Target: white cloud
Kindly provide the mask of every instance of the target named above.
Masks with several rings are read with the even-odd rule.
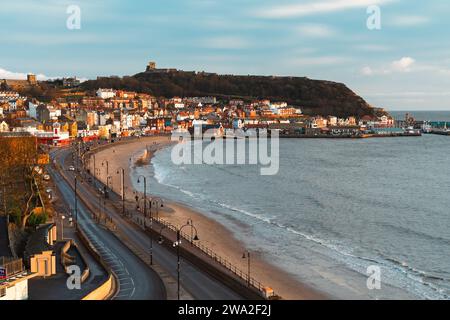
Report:
[[[423,16],[417,16],[410,15],[406,16],[397,16],[392,19],[389,23],[389,25],[400,27],[412,27],[425,24],[429,22],[430,18]]]
[[[372,5],[379,5],[395,1],[393,0],[322,0],[318,1],[309,1],[308,3],[298,4],[280,5],[261,9],[256,12],[256,16],[267,18],[284,18],[305,16],[309,15],[326,13],[346,10],[348,9],[363,8]]]
[[[393,71],[404,72],[409,72],[411,71],[411,67],[415,64],[415,60],[413,58],[409,57],[404,57],[399,60],[392,62],[391,67],[391,68]]]
[[[0,68],[0,79],[19,80],[26,80],[27,78],[27,73],[14,72],[10,71]],[[44,81],[50,79],[50,77],[46,77],[48,76],[41,74],[36,75],[36,76],[39,81]]]
[[[297,30],[299,34],[306,37],[323,38],[332,36],[335,34],[335,30],[334,30],[328,26],[321,24],[303,24],[298,27]]]
[[[369,66],[364,66],[360,71],[361,74],[365,76],[380,75],[385,75],[395,73],[404,73],[411,72],[415,66],[416,62],[414,58],[408,57],[403,57],[400,59],[392,62],[387,66],[379,68],[373,68]]]

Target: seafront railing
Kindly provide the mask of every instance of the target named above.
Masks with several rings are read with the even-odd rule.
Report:
[[[249,276],[248,272],[243,271],[226,259],[219,255],[213,250],[199,242],[194,241],[190,234],[184,233],[186,232],[181,232],[180,234],[182,238],[201,251],[212,259],[243,280],[247,284],[252,287],[258,290],[262,294],[265,287],[262,283],[250,276]],[[152,220],[171,230],[176,233],[177,232],[177,228],[164,219],[158,218],[152,218]]]

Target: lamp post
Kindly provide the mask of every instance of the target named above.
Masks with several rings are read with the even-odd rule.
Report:
[[[148,201],[150,202],[150,265],[153,265],[153,219],[151,207],[151,202],[152,200]]]
[[[77,190],[77,182],[78,180],[76,175],[75,173],[74,183],[75,187],[74,188],[74,202],[75,220],[75,228],[77,231],[78,225],[78,208],[77,206],[78,202],[77,197],[78,199]]]
[[[94,153],[92,156],[94,161],[93,162],[94,179],[95,181],[96,175],[96,157]]]
[[[117,174],[119,174],[120,172],[119,170],[121,170],[121,185],[122,193],[121,197],[122,203],[122,216],[125,216],[125,193],[124,178],[125,172],[124,168],[120,167],[117,171]]]
[[[65,217],[63,214],[61,217],[61,240],[64,240],[64,223]]]
[[[247,259],[248,263],[248,267],[247,282],[248,287],[250,287],[250,275],[251,277],[250,270],[251,272],[250,265],[250,253],[251,252],[247,251],[245,252],[244,252],[242,257],[243,259]]]
[[[147,179],[146,177],[141,175],[141,176],[138,177],[137,183],[140,183],[141,179],[142,178],[143,178],[144,186],[144,229],[145,227],[145,219],[147,216]]]
[[[114,177],[110,176],[107,176],[107,185],[106,183],[107,188],[111,189],[112,190],[113,188],[108,185],[110,185],[110,181],[111,181],[111,185],[112,187],[112,178]]]
[[[94,182],[96,189],[98,186],[97,181],[98,181],[101,174],[100,173],[101,169],[100,171],[100,168],[96,168],[95,171]]]
[[[109,174],[109,162],[108,160],[104,160],[103,162],[102,160],[102,165],[103,167],[106,162],[106,176],[110,175]]]
[[[159,242],[161,245],[163,242],[162,233],[164,229],[169,228],[167,227],[172,226],[172,228],[176,229],[176,242],[174,242],[173,246],[177,248],[177,296],[179,301],[180,299],[180,272],[181,266],[180,255],[181,237],[181,233],[182,229],[189,226],[193,227],[195,231],[195,235],[193,239],[195,241],[199,241],[199,240],[196,227],[188,223],[184,225],[179,228],[175,228],[173,225],[169,224],[163,226],[160,231]]]

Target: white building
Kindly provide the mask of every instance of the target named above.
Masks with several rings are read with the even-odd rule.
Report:
[[[49,110],[49,115],[50,119],[57,120],[60,116],[61,118],[61,109],[53,108],[55,107],[50,107]]]
[[[19,99],[20,96],[19,93],[11,91],[0,91],[0,102],[7,102],[10,100],[14,100]]]
[[[17,259],[0,257],[0,278],[3,280],[0,284],[0,300],[28,300],[28,280],[37,274],[30,273],[24,270],[23,265],[21,259]]]
[[[8,283],[2,283],[0,286],[0,300],[14,301],[15,300],[28,300],[28,281],[29,277],[24,277]]]
[[[328,118],[328,122],[330,126],[337,126],[338,122],[338,118],[334,116],[329,116]]]
[[[112,89],[105,89],[99,88],[96,93],[97,97],[99,97],[103,99],[108,99],[112,98],[116,96],[116,91]]]
[[[35,119],[37,118],[37,110],[38,104],[34,104],[34,103],[30,101],[28,104],[28,116]]]
[[[276,109],[287,108],[288,106],[287,102],[273,102],[275,103],[271,103],[270,106],[271,109]]]

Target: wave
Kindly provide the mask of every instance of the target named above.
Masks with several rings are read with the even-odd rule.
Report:
[[[164,178],[171,174],[171,170],[158,162],[154,167],[156,181],[162,185],[175,189],[187,196],[196,200],[209,203],[214,207],[222,208],[262,222],[270,226],[275,227],[294,235],[299,236],[329,251],[327,256],[345,263],[352,270],[366,276],[366,268],[370,265],[377,265],[382,267],[390,277],[385,278],[385,282],[393,286],[398,287],[418,295],[427,299],[449,299],[450,279],[434,275],[409,265],[403,261],[399,261],[391,257],[387,257],[380,252],[374,252],[378,257],[371,257],[354,254],[355,248],[336,242],[325,240],[315,235],[303,232],[290,225],[283,224],[276,221],[275,218],[245,210],[216,199],[207,198],[204,194],[200,194],[184,189],[179,186],[167,183]],[[224,213],[220,208],[218,212]],[[422,234],[420,236],[424,237],[426,235]],[[402,277],[397,277],[400,273]],[[447,239],[438,239],[441,240],[449,240]],[[427,290],[423,287],[430,288]]]
[[[382,222],[376,222],[376,224],[377,224],[384,227],[389,228],[398,233],[402,233],[402,234],[414,236],[416,238],[422,238],[423,240],[436,241],[450,245],[450,239],[436,236],[426,233],[401,226],[397,225],[394,225],[390,223]]]

